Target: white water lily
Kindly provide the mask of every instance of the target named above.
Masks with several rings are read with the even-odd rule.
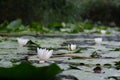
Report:
[[[96,38],[94,39],[96,43],[97,44],[101,44],[102,42],[102,38]]]
[[[75,50],[77,46],[74,44],[70,44],[69,46],[68,44],[68,49],[71,50]]]
[[[29,40],[30,39],[18,38],[17,39],[18,43],[20,47],[22,47],[27,44],[27,43]]]
[[[106,34],[106,30],[101,30],[101,34],[104,35]]]
[[[41,49],[37,48],[37,53],[39,60],[40,58],[40,63],[44,63],[46,61],[52,56],[53,50],[51,50]]]

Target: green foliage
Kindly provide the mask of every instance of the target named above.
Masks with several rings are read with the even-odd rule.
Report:
[[[7,25],[7,29],[15,29],[19,27],[19,25],[20,27],[22,23],[20,19],[16,19],[18,20],[13,21]]]
[[[109,76],[108,79],[119,80],[117,77],[118,76]]]
[[[47,33],[48,31],[44,29],[43,25],[37,22],[33,22],[29,25],[31,26],[29,27],[31,32],[35,32],[33,31],[43,33]]]
[[[113,50],[109,50],[112,51],[120,51],[120,48],[116,48]]]
[[[86,48],[81,48],[81,47],[74,52],[75,53],[79,53],[83,50],[86,50]]]
[[[36,53],[37,52],[37,48],[41,48],[40,45],[39,45],[36,43],[30,40],[29,40],[25,46],[26,47],[28,48],[29,52],[35,52]]]
[[[101,64],[96,64],[96,66],[101,66]]]
[[[5,31],[6,29],[7,24],[8,26],[8,21],[4,21],[4,22],[0,24],[0,31]]]
[[[107,30],[108,27],[106,26],[96,26],[98,29],[103,30]]]
[[[113,66],[111,64],[107,63],[103,65],[103,66],[107,68],[111,68]]]
[[[22,23],[21,19],[16,19],[18,20],[15,20],[9,23],[6,21],[4,21],[4,22],[0,24],[0,31],[3,32],[20,32],[26,30],[26,28]]]
[[[10,60],[10,62],[15,63],[20,61],[18,60],[13,58],[13,59]]]
[[[102,56],[98,53],[96,52],[98,51],[94,51],[90,56],[90,57],[95,58],[100,58]]]
[[[48,27],[49,29],[56,30],[61,30],[59,29],[63,27],[61,23],[51,23],[53,24],[49,24]]]
[[[88,23],[84,23],[83,25],[84,27],[82,28],[89,30],[93,29],[94,27],[92,24]]]
[[[46,26],[42,24],[39,22],[32,22],[31,24],[27,25],[25,25],[23,24],[21,19],[17,19],[11,22],[8,22],[6,21],[0,24],[0,32],[11,33],[18,33],[23,34],[21,33],[25,34],[23,33],[31,34],[35,34],[44,33],[42,34],[47,33],[62,33],[60,32],[65,33],[73,33],[73,34],[75,33],[84,32],[84,30],[91,30],[95,28],[96,27],[97,27],[99,33],[100,30],[106,30],[108,29],[107,26],[95,26],[93,24],[84,22],[75,22],[75,21],[71,23],[64,23],[64,24],[60,22],[57,22],[46,25]],[[108,35],[110,32],[107,32]]]
[[[51,64],[50,66],[40,67],[35,67],[28,63],[24,62],[25,63],[21,63],[20,65],[13,66],[15,67],[7,68],[2,68],[1,66],[0,71],[0,79],[3,80],[7,80],[5,79],[10,80],[55,80],[55,75],[59,73],[60,71],[61,73],[61,69],[55,64]]]
[[[72,31],[70,32],[72,33],[76,33],[83,32],[85,30],[92,30],[94,27],[94,25],[89,23],[81,22],[74,22],[74,26],[75,25]]]
[[[69,69],[80,70],[82,69],[77,68],[77,66],[69,65]]]
[[[71,33],[76,33],[83,32],[84,31],[83,27],[85,27],[80,24],[75,22],[74,21],[74,26],[72,30],[71,29]]]
[[[116,61],[115,64],[114,64],[116,69],[119,70],[120,68],[120,61]]]

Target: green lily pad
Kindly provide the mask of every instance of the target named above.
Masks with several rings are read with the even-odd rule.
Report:
[[[48,66],[40,67],[36,67],[31,65],[31,64],[24,62],[19,65],[14,66],[10,68],[4,68],[0,67],[0,79],[3,80],[55,80],[55,75],[62,71],[56,64],[52,64]]]

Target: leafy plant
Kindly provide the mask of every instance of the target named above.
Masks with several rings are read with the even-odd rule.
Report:
[[[31,32],[35,32],[46,33],[48,32],[43,26],[41,23],[36,22],[32,22],[29,26]]]
[[[4,68],[0,67],[0,79],[3,80],[55,80],[55,78],[56,74],[57,74],[62,71],[56,64],[52,64],[48,66],[42,67],[36,67],[31,65],[31,64],[24,62],[25,63],[20,63],[22,64],[18,65],[8,68]]]
[[[25,46],[28,47],[28,50],[33,52],[34,50],[36,53],[37,49],[37,48],[41,48],[40,45],[39,45],[36,43],[30,40],[29,40]]]
[[[116,61],[114,65],[115,65],[115,68],[119,70],[120,68],[120,61]]]
[[[62,28],[63,27],[61,23],[56,22],[56,23],[49,24],[48,27],[50,29],[59,31],[61,27]]]
[[[57,78],[56,80],[79,80],[79,79],[72,75],[63,75],[59,74],[58,73]]]
[[[15,20],[9,23],[6,27],[6,30],[7,28],[8,32],[13,32],[11,31],[15,32],[17,31],[18,32],[19,32],[24,29],[24,25],[23,27],[21,19],[16,19],[18,20]]]
[[[107,68],[111,68],[113,66],[110,64],[104,64],[103,66]]]
[[[73,53],[80,53],[83,49],[84,48],[80,48],[78,49]]]
[[[116,48],[113,50],[109,50],[112,51],[120,51],[120,48]]]
[[[109,76],[108,79],[116,80],[120,80],[115,76]]]
[[[71,29],[71,33],[77,33],[85,31],[84,30],[84,26],[80,24],[82,23],[79,22],[74,22],[73,24],[74,26],[72,30]]]
[[[69,65],[69,69],[82,70],[77,67],[78,66]]]
[[[88,23],[84,23],[84,29],[90,30],[94,28],[94,26],[92,24]]]
[[[4,22],[0,24],[0,31],[5,32],[6,32],[6,26],[8,25],[8,21],[4,21]]]
[[[102,56],[96,52],[98,51],[94,51],[90,56],[90,57],[95,58],[100,58]]]

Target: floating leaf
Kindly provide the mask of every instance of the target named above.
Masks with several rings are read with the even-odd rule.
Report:
[[[109,76],[108,79],[111,80],[120,80],[115,76]]]
[[[120,48],[116,48],[113,50],[109,50],[112,51],[120,51]]]
[[[71,65],[69,65],[70,68],[69,69],[81,70],[82,69],[80,69],[75,66]]]
[[[56,74],[57,74],[62,71],[56,64],[52,64],[48,66],[42,67],[36,67],[31,65],[31,64],[24,62],[25,63],[21,63],[20,65],[13,66],[15,67],[8,68],[4,68],[0,67],[0,79],[3,80],[55,80],[55,78]]]
[[[90,57],[95,58],[100,58],[102,56],[96,52],[98,51],[94,51],[90,56]]]
[[[116,61],[114,65],[115,65],[115,68],[119,70],[120,68],[120,61]]]
[[[104,64],[104,67],[109,68],[113,67],[112,66],[111,64]]]
[[[30,40],[29,40],[25,46],[28,47],[28,50],[33,51],[35,51],[36,53],[37,48],[41,48],[39,45],[34,42]]]
[[[78,49],[73,53],[80,53],[83,49],[84,48],[80,48]]]
[[[59,74],[58,73],[57,78],[56,80],[80,80],[75,77],[76,76],[70,75],[63,75]]]

